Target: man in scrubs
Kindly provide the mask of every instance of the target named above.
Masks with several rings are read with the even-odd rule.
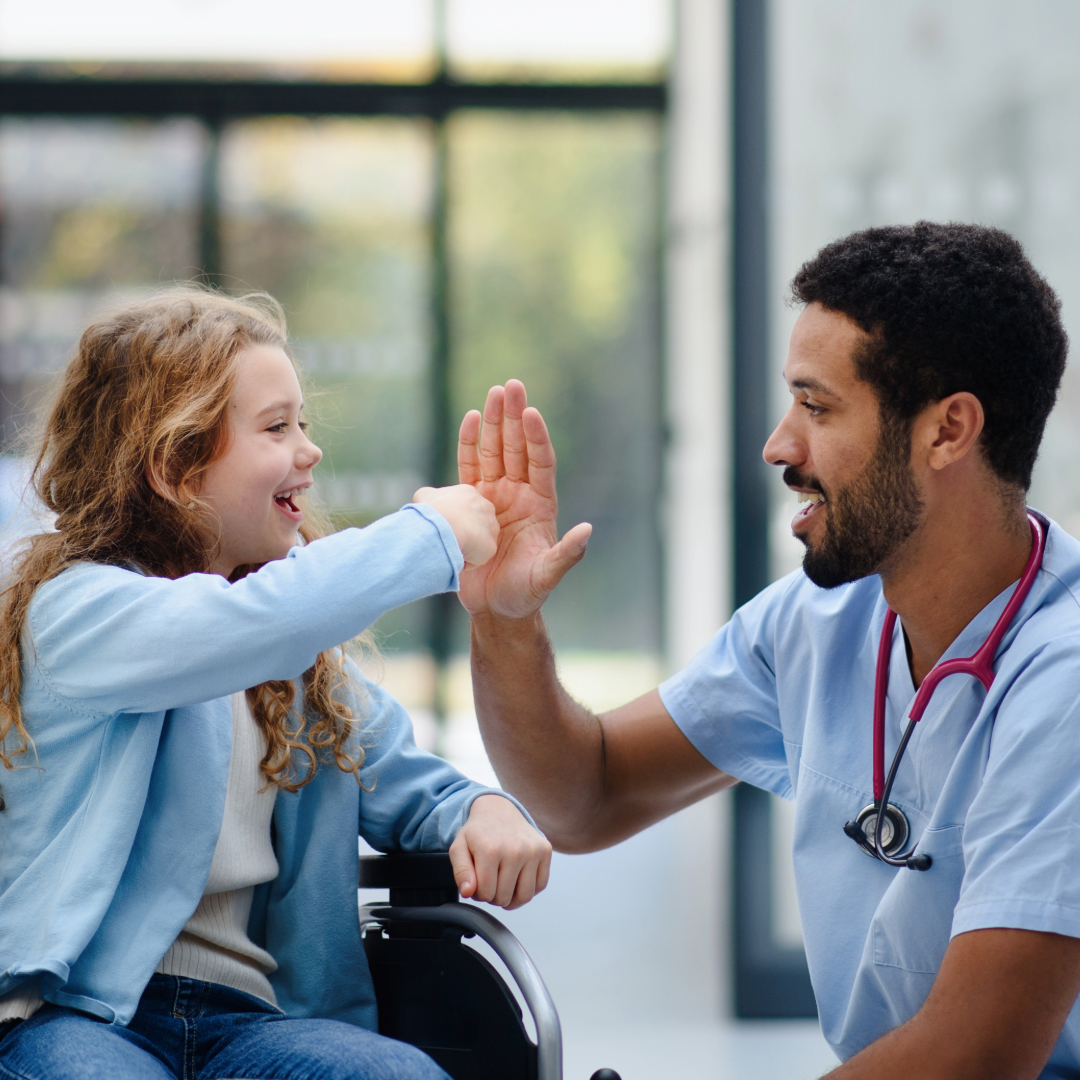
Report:
[[[872,798],[872,730],[875,666],[887,604],[899,615],[891,644],[885,735],[888,758],[899,742],[914,691],[938,660],[972,655],[989,634],[1033,551],[1024,503],[1042,434],[1064,369],[1067,347],[1056,297],[1011,236],[979,226],[921,224],[869,230],[832,243],[797,272],[791,294],[801,307],[783,373],[793,401],[763,451],[801,501],[791,527],[806,548],[804,565],[741,608],[684,670],[652,692],[599,716],[573,701],[559,684],[539,608],[563,575],[585,552],[588,524],[557,538],[553,451],[541,418],[516,382],[492,389],[483,413],[465,417],[460,448],[462,476],[494,500],[503,526],[499,556],[463,577],[461,598],[472,615],[474,698],[488,753],[504,786],[525,803],[558,851],[586,853],[612,844],[740,779],[796,802],[794,862],[808,960],[825,1036],[842,1060],[836,1080],[956,1077],[1001,1078],[1080,1077],[1080,733],[1080,544],[1051,522],[1042,567],[998,652],[992,688],[962,674],[943,681],[912,737],[892,792],[930,869],[895,868],[868,856],[842,829]]]

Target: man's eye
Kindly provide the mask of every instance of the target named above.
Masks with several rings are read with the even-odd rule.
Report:
[[[800,404],[806,409],[807,409],[812,416],[817,416],[821,414],[825,411],[824,407],[816,405],[804,400]]]

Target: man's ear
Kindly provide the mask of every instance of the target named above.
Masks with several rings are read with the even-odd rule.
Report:
[[[969,392],[958,392],[930,405],[916,420],[916,430],[913,434],[913,447],[919,440],[924,449],[926,463],[933,469],[941,470],[965,457],[978,442],[985,424],[985,414],[979,398]]]

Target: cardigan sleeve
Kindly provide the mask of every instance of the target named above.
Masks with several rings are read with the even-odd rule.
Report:
[[[299,548],[233,584],[214,574],[193,574],[177,579],[145,576],[129,569],[85,563],[74,567],[37,589],[28,618],[29,641],[24,635],[24,661],[34,662],[49,691],[98,713],[148,713],[212,700],[267,681],[295,678],[311,666],[319,652],[350,640],[390,609],[435,593],[456,590],[463,559],[448,523],[430,507],[412,505],[363,529],[347,529]]]
[[[351,662],[349,668],[357,714],[363,717],[359,740],[365,754],[360,776],[361,783],[359,833],[372,847],[382,851],[446,851],[464,824],[475,799],[484,794],[496,794],[511,801],[535,828],[532,818],[518,801],[500,789],[487,787],[467,778],[442,758],[416,747],[410,718],[403,707],[387,691],[369,682]],[[364,696],[355,692],[362,686],[367,690]]]

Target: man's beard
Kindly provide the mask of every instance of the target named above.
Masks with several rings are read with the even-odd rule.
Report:
[[[910,464],[910,430],[905,423],[883,420],[879,441],[873,457],[861,474],[847,485],[827,494],[825,505],[825,534],[823,540],[813,546],[803,535],[797,537],[807,548],[803,563],[804,572],[813,583],[827,590],[875,573],[917,529],[922,521],[924,509]],[[791,486],[821,490],[819,483],[801,475],[794,466],[788,466],[782,478]]]

